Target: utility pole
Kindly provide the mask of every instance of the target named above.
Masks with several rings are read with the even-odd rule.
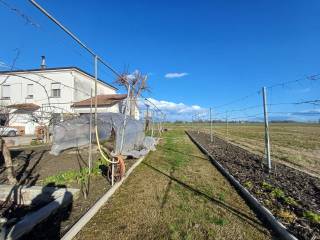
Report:
[[[210,142],[212,143],[213,142],[212,127],[212,111],[211,106],[209,111],[210,117]]]
[[[270,146],[269,129],[268,117],[267,104],[266,87],[264,87],[262,88],[263,98],[263,105],[264,115],[265,133],[265,154],[267,159],[268,167],[268,171],[271,172],[271,161]]]

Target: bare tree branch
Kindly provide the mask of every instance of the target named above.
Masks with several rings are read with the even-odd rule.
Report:
[[[129,86],[131,87],[130,90],[129,94],[130,106],[130,116],[134,117],[135,116],[135,112],[137,105],[137,100],[144,91],[149,91],[149,87],[147,83],[148,76],[147,75],[143,75],[140,71],[137,70],[130,74],[129,74],[127,70],[126,70],[121,74],[122,75],[115,80],[116,84],[123,86],[128,90]]]

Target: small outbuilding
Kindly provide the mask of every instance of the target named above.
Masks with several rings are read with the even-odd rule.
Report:
[[[36,116],[40,114],[37,112],[40,108],[40,106],[36,104],[32,103],[22,103],[20,104],[16,104],[8,105],[7,107],[9,110],[8,119],[8,125],[15,128],[19,131],[20,135],[32,135],[34,134],[36,129],[39,125],[39,123]]]
[[[97,95],[97,112],[100,113],[110,112],[117,113],[121,112],[125,103],[124,102],[127,96],[126,94],[105,94],[103,95]],[[94,109],[96,98],[92,97],[75,103],[71,105],[71,109],[72,108],[74,113],[83,114],[90,113],[91,105]]]

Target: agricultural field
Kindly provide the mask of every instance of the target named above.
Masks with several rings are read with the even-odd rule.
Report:
[[[270,123],[271,156],[273,161],[282,162],[300,170],[304,170],[314,175],[320,176],[320,124],[275,123]],[[229,123],[228,126],[224,123],[213,123],[213,134],[245,149],[262,156],[264,155],[264,125],[255,123],[249,124]],[[188,127],[197,130],[204,131],[208,133],[210,132],[210,125],[202,123],[202,124],[187,125]]]
[[[214,136],[211,143],[209,134],[196,131],[187,131],[194,140],[209,152],[210,156],[224,166],[230,174],[232,174],[249,191],[266,207],[287,227],[287,229],[299,239],[318,239],[320,235],[319,229],[320,225],[318,209],[319,209],[320,197],[319,193],[320,179],[277,162],[275,169],[274,167],[270,173],[262,164],[263,158],[231,143]]]

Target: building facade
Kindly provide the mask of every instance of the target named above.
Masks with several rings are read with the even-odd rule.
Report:
[[[11,106],[9,111],[10,112],[2,113],[2,120],[10,115],[7,125],[23,127],[27,125],[26,134],[33,134],[38,122],[30,123],[30,120],[23,119],[22,115],[16,115],[21,113],[21,109],[16,109],[12,106],[21,106],[21,104],[34,104],[40,107],[34,113],[34,115],[47,113],[60,114],[75,114],[88,113],[88,109],[74,108],[77,103],[90,98],[91,86],[93,86],[94,78],[93,76],[76,67],[63,67],[61,68],[46,68],[17,71],[4,71],[0,72],[0,107]],[[103,96],[116,96],[117,88],[98,79],[97,94]],[[105,105],[103,109],[104,112],[119,112],[119,103],[115,101],[113,104]]]

